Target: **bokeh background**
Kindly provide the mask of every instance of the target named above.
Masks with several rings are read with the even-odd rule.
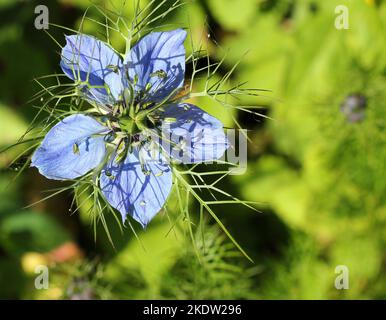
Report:
[[[248,170],[244,175],[232,176],[222,187],[243,199],[259,202],[260,214],[242,207],[222,206],[216,212],[232,234],[254,260],[253,265],[235,249],[227,238],[209,218],[205,220],[205,249],[198,236],[195,249],[181,226],[170,231],[170,221],[161,212],[144,233],[139,231],[140,244],[128,227],[121,233],[113,220],[109,221],[115,249],[110,245],[102,226],[97,226],[97,240],[86,209],[73,214],[72,194],[68,192],[27,208],[47,195],[46,191],[62,185],[40,177],[35,169],[29,169],[14,181],[19,165],[8,166],[15,155],[13,150],[0,154],[0,299],[145,299],[150,298],[173,299],[381,299],[386,298],[386,181],[385,176],[386,154],[385,118],[386,114],[386,1],[362,0],[191,0],[161,21],[170,27],[189,27],[191,38],[208,50],[212,62],[219,62],[225,55],[225,62],[219,71],[219,78],[241,60],[231,79],[232,84],[248,81],[247,86],[270,90],[259,97],[241,97],[240,105],[260,105],[259,111],[271,119],[240,113],[234,114],[243,128],[249,129]],[[47,4],[51,23],[77,29],[84,11],[91,3],[87,0],[30,1],[0,0],[0,148],[16,141],[24,132],[37,110],[28,100],[40,89],[33,79],[39,76],[60,72],[58,48],[47,34],[34,28],[34,7],[39,4]],[[38,290],[34,288],[35,267],[41,264],[50,266],[49,290]],[[349,8],[349,30],[335,29],[335,7],[344,4]],[[194,102],[218,117],[228,126],[234,126],[229,116],[208,100],[200,99]],[[338,264],[349,268],[349,290],[337,290],[334,285]],[[51,26],[48,32],[63,45],[65,31]],[[120,0],[93,1],[109,8],[120,7]],[[95,24],[85,23],[85,32],[96,35],[100,31]],[[128,0],[124,12],[130,15],[133,8]],[[123,50],[124,42],[114,39],[117,49]],[[168,1],[161,9],[166,10],[175,1]]]

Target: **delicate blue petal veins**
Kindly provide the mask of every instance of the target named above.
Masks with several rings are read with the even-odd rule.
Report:
[[[132,153],[128,153],[126,158],[123,162],[118,163],[113,159],[102,171],[100,178],[100,187],[107,201],[121,213],[123,222],[129,214],[144,227],[148,224],[153,217],[159,212],[164,205],[172,187],[172,174],[171,169],[165,160],[149,160],[149,155],[141,155],[142,150],[134,149]]]
[[[65,118],[57,124],[47,133],[40,146],[33,155],[31,166],[37,167],[41,174],[50,179],[61,180],[73,179],[81,176],[93,169],[101,163],[105,156],[105,146],[104,135],[108,129],[91,117],[80,114],[76,114]]]
[[[124,62],[128,69],[129,76],[132,82],[137,82],[134,90],[138,92],[142,91],[144,96],[143,99],[149,101],[156,102],[167,97],[183,85],[185,70],[185,49],[183,44],[186,37],[186,33],[182,28],[167,32],[153,32],[143,38],[134,46],[126,57]]]
[[[216,160],[222,157],[225,151],[230,145],[223,128],[222,122],[210,115],[194,105],[184,103],[167,105],[162,115],[163,119],[162,128],[162,143],[163,149],[169,153],[172,158],[179,161],[187,164],[205,162]]]
[[[86,84],[82,87],[88,98],[99,103],[111,103],[119,98],[122,91],[122,62],[120,56],[109,46],[103,42],[90,36],[80,34],[76,35],[66,36],[66,44],[62,49],[60,65],[65,74],[71,79],[81,81]]]

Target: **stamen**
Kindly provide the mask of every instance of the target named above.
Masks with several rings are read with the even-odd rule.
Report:
[[[108,133],[106,136],[105,134],[104,140],[105,142],[110,143],[114,141],[116,137],[116,134],[113,132]]]
[[[177,119],[173,117],[168,117],[164,118],[164,121],[169,123],[173,123],[177,121]]]
[[[114,65],[109,65],[105,68],[111,69],[113,72],[118,74],[119,73],[119,69],[118,66]]]
[[[138,82],[138,76],[139,75],[135,74],[133,81],[134,87]]]
[[[73,153],[79,155],[80,154],[79,145],[76,143],[74,143],[73,146]]]
[[[126,140],[128,140],[125,138],[120,141],[116,150],[117,155],[115,160],[118,164],[124,161],[126,158],[128,151],[129,148]]]
[[[167,74],[164,70],[160,69],[161,70],[158,70],[150,74],[150,77],[157,77],[161,79],[162,79],[166,78]]]
[[[110,170],[107,170],[106,169],[105,174],[109,179],[114,180],[115,178],[115,177]]]
[[[107,116],[102,116],[100,119],[102,123],[106,124],[109,120],[109,117]]]

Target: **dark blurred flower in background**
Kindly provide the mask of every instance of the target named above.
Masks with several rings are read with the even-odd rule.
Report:
[[[345,115],[348,121],[353,123],[363,121],[365,117],[365,110],[367,105],[367,101],[366,97],[358,93],[354,93],[347,96],[343,103],[342,103],[340,108],[341,112]]]

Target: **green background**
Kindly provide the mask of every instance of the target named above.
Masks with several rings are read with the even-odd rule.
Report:
[[[221,187],[243,199],[258,202],[259,214],[243,207],[221,206],[216,211],[221,220],[253,259],[253,264],[243,257],[209,217],[205,221],[205,246],[197,235],[196,249],[183,227],[170,230],[170,221],[160,213],[145,231],[139,232],[140,243],[128,227],[121,233],[113,220],[109,221],[116,249],[112,248],[102,227],[98,225],[96,242],[86,209],[73,213],[72,193],[65,193],[29,208],[24,207],[46,196],[46,190],[56,188],[63,184],[44,179],[33,169],[29,169],[13,182],[18,163],[9,168],[16,151],[0,153],[0,298],[39,299],[145,299],[149,298],[182,299],[382,299],[386,297],[386,182],[385,175],[386,153],[385,121],[386,81],[386,1],[364,0],[202,0],[190,1],[161,21],[170,28],[187,27],[193,40],[208,50],[212,62],[219,62],[225,55],[225,62],[218,72],[220,77],[241,61],[231,79],[232,84],[248,81],[247,87],[271,90],[258,97],[241,98],[240,105],[263,107],[259,111],[271,119],[239,113],[235,115],[241,126],[249,129],[248,170],[244,175],[233,176]],[[21,136],[38,110],[28,101],[40,88],[32,79],[60,71],[58,47],[45,32],[34,28],[34,7],[39,4],[47,4],[51,23],[77,29],[84,11],[91,3],[86,0],[30,1],[0,0],[0,148],[13,143]],[[363,118],[357,122],[350,121],[339,109],[347,96],[354,93],[364,95],[367,100]],[[35,265],[50,264],[50,285],[48,290],[35,290]],[[349,11],[349,30],[335,29],[335,7],[345,4]],[[349,271],[349,290],[335,289],[335,267],[346,265]],[[218,117],[228,126],[233,125],[220,109],[206,99],[193,101]],[[63,45],[65,31],[51,26],[48,32]],[[97,36],[99,30],[93,23],[87,23],[84,31]],[[122,1],[93,1],[111,8]],[[123,50],[124,42],[112,38],[117,49]],[[132,14],[131,1],[126,1],[126,15]],[[166,9],[175,1],[169,1],[162,9]],[[179,213],[172,206],[171,215]],[[193,219],[198,221],[199,211]]]

